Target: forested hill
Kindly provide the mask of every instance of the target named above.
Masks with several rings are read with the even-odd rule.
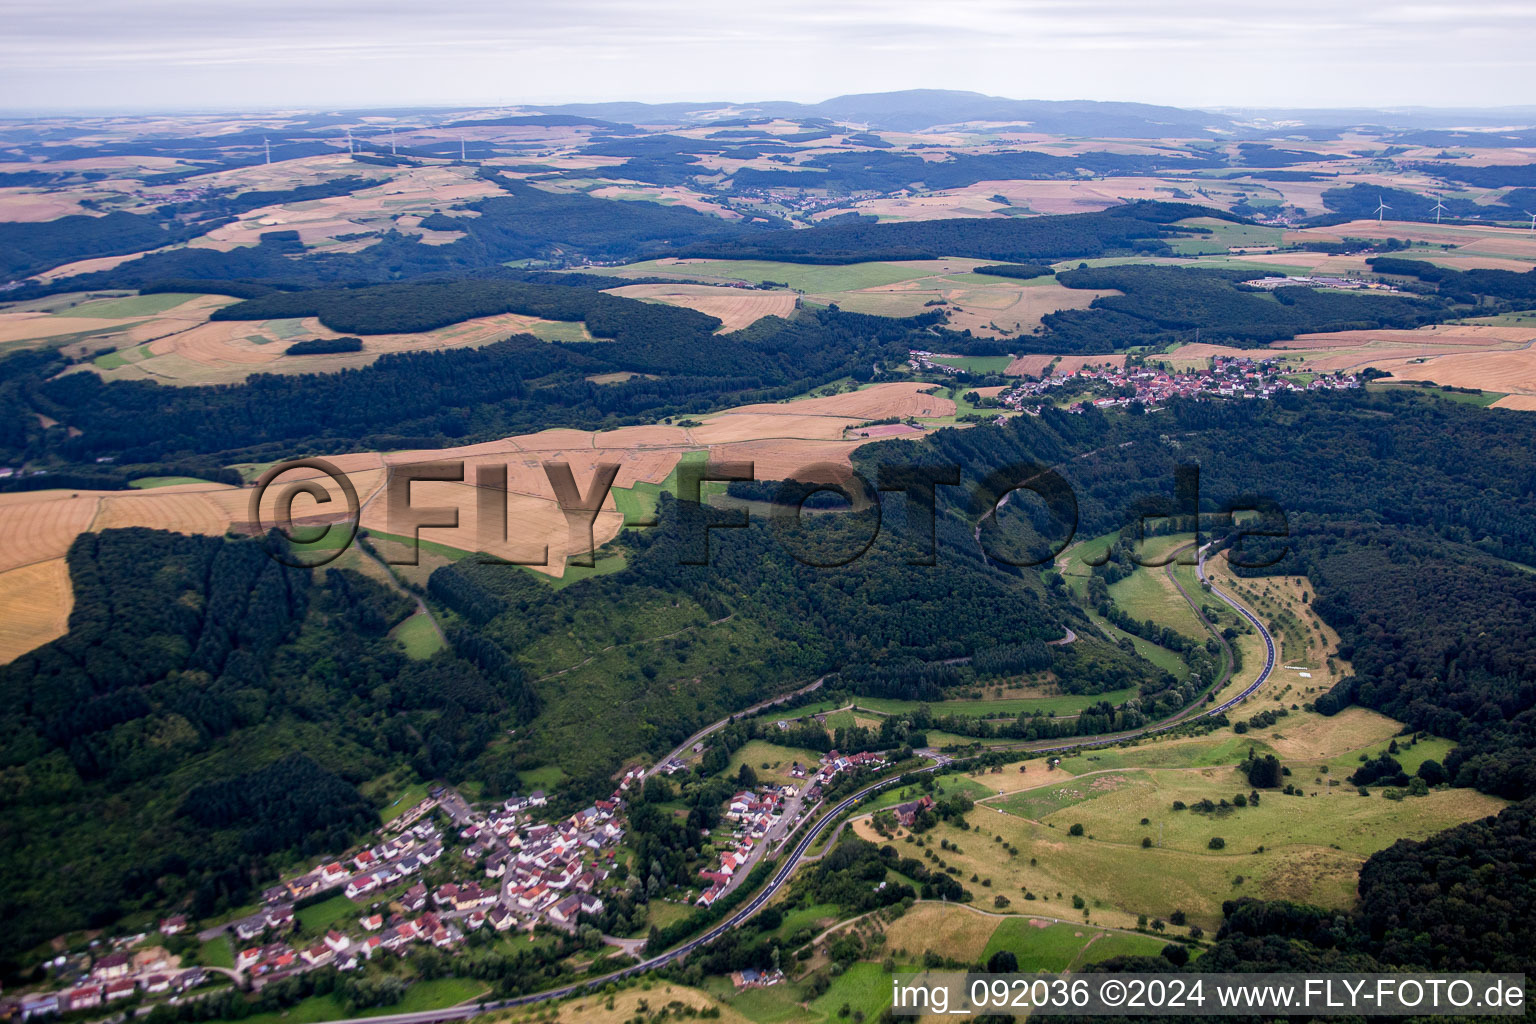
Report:
[[[1282,541],[1251,538],[1243,543],[1253,561],[1279,560],[1267,572],[1309,574],[1317,590],[1317,611],[1342,637],[1341,657],[1353,662],[1354,675],[1316,703],[1324,713],[1358,702],[1460,743],[1445,763],[1457,783],[1514,798],[1536,794],[1536,650],[1529,626],[1536,612],[1536,482],[1529,455],[1536,447],[1536,418],[1397,392],[1384,396],[1338,392],[1325,396],[1282,396],[1270,402],[1179,402],[1162,414],[1055,413],[1017,418],[1002,426],[939,433],[919,447],[925,460],[988,467],[1034,461],[1059,467],[1077,495],[1078,536],[1093,536],[1135,523],[1139,509],[1166,515],[1177,465],[1198,464],[1206,524],[1213,529],[1226,502],[1259,496],[1275,500],[1287,516],[1290,536]],[[895,457],[892,449],[869,445],[859,455],[869,467]],[[976,516],[957,491],[945,498],[956,516]]]
[[[868,525],[829,520],[788,533],[760,521],[749,530],[714,530],[710,565],[691,565],[703,509],[663,499],[662,528],[625,535],[626,570],[557,589],[522,569],[467,559],[432,574],[429,595],[450,645],[424,662],[409,659],[389,631],[415,610],[413,600],[349,570],[291,571],[270,560],[259,541],[180,536],[141,528],[82,535],[68,555],[76,602],[68,634],[0,669],[0,904],[9,927],[0,938],[0,959],[65,930],[110,923],[123,913],[187,898],[198,917],[247,902],[251,889],[294,860],[341,848],[378,817],[357,787],[395,771],[453,782],[476,779],[491,798],[521,789],[521,772],[540,765],[561,772],[560,805],[574,808],[611,792],[614,774],[629,757],[657,757],[708,722],[828,673],[872,667],[898,676],[916,666],[992,654],[996,673],[1052,668],[1071,693],[1141,685],[1148,700],[1138,719],[1105,717],[1105,726],[1139,725],[1160,700],[1176,706],[1190,699],[1160,670],[1102,639],[1076,609],[1033,576],[986,565],[971,547],[942,566],[908,565],[916,551],[899,524],[845,570],[815,570],[795,557],[865,545]],[[944,522],[940,543],[965,545],[965,529]],[[41,859],[27,837],[52,836],[55,854]],[[1081,639],[1069,647],[1047,647],[1070,623]],[[76,893],[66,905],[49,896],[68,888]]]
[[[661,754],[713,718],[836,671],[852,679],[872,676],[888,688],[882,695],[933,699],[957,676],[941,663],[999,654],[995,675],[1050,669],[1070,692],[1089,694],[1142,685],[1148,698],[1141,715],[1149,715],[1177,681],[1104,639],[1063,595],[1043,588],[1037,574],[986,565],[963,523],[946,520],[938,528],[947,557],[938,565],[909,564],[922,553],[893,509],[877,533],[866,512],[854,519],[810,517],[804,527],[781,527],[756,514],[748,528],[711,530],[706,546],[700,515],[715,521],[725,513],[663,496],[656,528],[627,531],[619,539],[627,568],[555,591],[522,572],[465,559],[433,572],[428,592],[436,607],[525,666],[536,679],[541,711],[535,726],[488,757],[483,776],[494,786],[516,786],[514,768],[553,763],[574,779],[565,786],[579,793],[635,753]],[[1070,626],[1083,638],[1069,647],[1046,647]]]
[[[884,260],[930,259],[947,255],[1013,262],[1024,262],[1096,257],[1118,253],[1157,253],[1170,251],[1163,238],[1190,234],[1173,223],[1195,215],[1238,221],[1241,217],[1175,202],[1139,201],[1098,213],[1075,214],[1003,219],[951,219],[890,223],[855,220],[788,232],[756,232],[721,241],[698,241],[682,247],[676,255],[731,259],[760,259],[832,264]]]
[[[411,600],[355,573],[290,571],[269,558],[260,541],[184,536],[139,528],[81,535],[67,555],[75,602],[67,635],[0,667],[0,913],[8,925],[0,939],[0,958],[65,931],[107,923],[125,911],[186,896],[199,917],[246,902],[251,888],[290,860],[342,848],[359,830],[377,824],[377,811],[354,787],[396,765],[406,765],[426,779],[459,773],[496,733],[536,712],[534,699],[513,667],[441,653],[427,661],[410,661],[388,631],[415,609]],[[38,856],[36,841],[49,836],[51,855]]]

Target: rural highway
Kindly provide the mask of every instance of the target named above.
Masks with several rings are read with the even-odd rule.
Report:
[[[868,797],[916,774],[932,773],[947,764],[947,758],[928,767],[873,783],[844,798],[812,825],[775,870],[769,882],[752,899],[705,932],[682,945],[624,969],[558,988],[516,997],[471,1003],[435,1010],[343,1020],[330,1024],[432,1024],[469,1018],[485,1012],[563,998],[614,981],[662,967],[688,955],[746,922],[763,908],[785,884],[801,864],[813,842],[842,816]],[[1225,713],[1258,690],[1268,679],[1276,663],[1276,650],[1272,636],[1255,616],[1235,600],[1211,584],[1210,592],[1249,622],[1266,643],[1266,661],[1253,682],[1236,695],[1195,717],[1211,717]],[[1188,717],[1187,712],[1140,729],[1106,736],[1088,737],[1058,745],[1021,748],[1036,753],[1050,753],[1106,746],[1172,729]],[[1201,548],[1195,572],[1206,583],[1204,568],[1207,545]],[[724,723],[718,723],[697,736],[706,734]],[[821,684],[819,679],[805,690]]]

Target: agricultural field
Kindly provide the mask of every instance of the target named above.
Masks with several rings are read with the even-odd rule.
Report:
[[[1416,242],[1451,247],[1443,252],[1458,257],[1480,257],[1479,265],[1493,269],[1526,270],[1536,263],[1536,235],[1529,231],[1517,228],[1473,225],[1386,222],[1381,224],[1374,220],[1357,220],[1334,226],[1309,228],[1286,232],[1284,241],[1341,240],[1348,238],[1377,239],[1410,237]],[[1471,264],[1458,262],[1451,265],[1470,270]],[[1496,260],[1498,264],[1490,265],[1488,260]]]
[[[454,205],[496,195],[499,189],[474,175],[472,169],[448,166],[424,166],[393,173],[376,184],[345,195],[260,208],[189,243],[191,247],[225,251],[241,246],[257,244],[261,233],[277,230],[297,231],[303,244],[335,250],[340,236],[391,230],[422,236],[430,244],[441,244],[461,237],[455,232],[421,230],[421,218],[437,212],[452,214]],[[328,172],[336,157],[315,157],[316,171]],[[233,172],[246,179],[261,167]],[[358,174],[357,165],[343,166],[346,174]],[[257,185],[241,179],[242,187],[274,187]]]
[[[1194,238],[1172,239],[1169,244],[1176,254],[1183,256],[1196,256],[1210,254],[1224,254],[1234,249],[1256,249],[1273,248],[1281,244],[1283,231],[1279,228],[1237,223],[1209,218],[1190,218],[1179,222],[1179,226],[1201,227],[1210,229],[1211,234]]]
[[[0,572],[0,663],[8,662],[26,652],[64,635],[67,630],[69,612],[73,604],[73,593],[65,560],[59,556]]]
[[[94,371],[107,380],[149,380],[176,385],[228,384],[240,382],[255,373],[326,373],[365,366],[388,353],[480,347],[516,334],[532,334],[545,340],[593,341],[582,324],[543,320],[536,317],[507,313],[467,320],[431,331],[367,336],[361,351],[288,356],[284,350],[295,341],[313,339],[327,340],[344,337],[311,317],[257,321],[219,321],[171,323],[164,335],[97,357],[93,363],[80,365],[80,372]]]
[[[1162,916],[1182,908],[1193,922],[1209,929],[1219,922],[1221,901],[1240,895],[1293,899],[1342,908],[1352,904],[1355,875],[1367,855],[1401,838],[1422,838],[1451,825],[1498,811],[1504,801],[1459,790],[1436,791],[1427,797],[1393,801],[1336,788],[1328,795],[1290,797],[1269,790],[1259,805],[1233,810],[1222,816],[1170,810],[1173,801],[1228,800],[1251,789],[1233,765],[1243,754],[1223,765],[1132,769],[1100,769],[1068,779],[1052,772],[1034,776],[1043,786],[982,800],[968,816],[969,832],[941,824],[922,837],[930,846],[947,839],[953,848],[939,855],[965,878],[991,879],[991,886],[968,885],[979,896],[992,892],[1010,895],[1014,910],[1077,917],[1066,898],[1078,893],[1087,901],[1091,923],[1127,928],[1137,915]],[[863,821],[854,828],[867,838],[878,838]],[[1208,848],[1215,835],[1225,840],[1222,851]],[[1084,825],[1085,836],[1067,835],[1074,824]],[[1023,892],[1035,893],[1037,899],[1020,906]]]
[[[38,300],[0,305],[0,354],[22,348],[51,347],[78,358],[105,350],[136,346],[204,324],[213,311],[236,301],[225,296],[172,293],[141,295],[126,292],[104,293],[72,292]]]
[[[1203,641],[1209,634],[1188,604],[1181,596],[1164,569],[1138,566],[1128,577],[1109,586],[1110,599],[1121,610],[1139,621],[1149,621],[1158,626],[1170,629],[1191,640]]]
[[[723,323],[716,333],[729,333],[746,327],[766,316],[788,317],[794,313],[797,303],[796,294],[785,290],[762,290],[686,284],[669,285],[637,284],[610,289],[609,293],[623,297],[660,302],[690,308],[720,319]]]
[[[1117,294],[1111,290],[1067,289],[1050,277],[1022,280],[971,273],[989,261],[957,258],[828,266],[764,261],[741,261],[668,258],[631,264],[617,268],[594,268],[590,271],[620,277],[671,276],[697,282],[776,283],[801,294],[806,302],[883,316],[912,316],[926,312],[941,302],[953,328],[991,337],[1006,337],[1029,332],[1045,314],[1062,309],[1083,309],[1099,296]],[[662,290],[667,286],[628,286],[617,293],[648,287]]]
[[[1074,715],[1090,705],[1107,700],[1115,704],[1122,703],[1137,693],[1131,688],[1091,695],[1063,694],[1034,697],[959,699],[930,702],[925,705],[936,715],[961,715],[979,717],[1016,717],[1020,714],[1031,714],[1043,712],[1053,715]],[[865,709],[883,714],[898,714],[915,709],[921,702],[860,696],[855,699],[856,708]]]

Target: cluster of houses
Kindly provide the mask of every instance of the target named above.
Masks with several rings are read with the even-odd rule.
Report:
[[[839,774],[852,770],[877,769],[886,765],[887,759],[884,753],[869,751],[845,755],[834,749],[821,757],[817,771],[811,775],[807,790],[807,798],[813,800],[819,797],[822,789]]]
[[[795,796],[797,791],[793,786],[777,787],[770,786],[754,790],[744,790],[732,795],[722,818],[731,824],[731,832],[723,841],[727,848],[715,866],[700,872],[700,877],[708,884],[696,901],[697,905],[707,907],[720,898],[730,886],[732,879],[751,865],[755,848],[764,841],[770,829],[782,819],[784,801]]]
[[[486,881],[449,881],[432,890],[419,880],[391,901],[390,910],[361,914],[357,930],[333,928],[319,942],[298,949],[281,940],[238,947],[234,968],[256,979],[330,965],[352,971],[381,951],[405,955],[418,943],[448,950],[486,925],[501,933],[520,926],[530,930],[540,921],[571,929],[581,914],[600,914],[605,904],[597,891],[608,878],[615,847],[624,834],[616,822],[619,799],[604,800],[557,823],[534,822],[531,813],[549,803],[545,793],[514,797],[488,813],[471,812],[457,823],[466,861],[480,866]],[[334,861],[268,891],[265,910],[233,924],[234,937],[247,942],[290,930],[295,925],[294,902],[337,888],[356,901],[386,891],[443,855],[441,836],[432,821],[420,821],[394,836],[355,854],[349,861]],[[405,815],[418,820],[425,811],[428,801]]]
[[[96,957],[86,972],[77,977],[72,985],[62,990],[28,995],[6,1008],[24,1020],[110,1006],[139,993],[150,995],[185,992],[204,984],[208,973],[201,967],[179,968],[175,959],[162,947],[152,946],[134,953],[120,948]]]
[[[240,938],[253,938],[267,927],[280,928],[285,926],[283,910],[286,906],[290,919],[292,903],[332,889],[342,888],[348,898],[357,899],[388,888],[436,861],[443,854],[440,834],[435,825],[429,821],[419,823],[397,836],[358,853],[348,862],[337,861],[324,864],[312,871],[267,890],[264,896],[266,910],[234,925],[236,933]]]
[[[624,831],[617,818],[621,803],[619,790],[609,799],[601,800],[559,822],[519,823],[518,815],[531,806],[543,806],[544,794],[509,799],[500,811],[466,827],[460,835],[483,847],[485,876],[500,880],[502,891],[500,909],[506,914],[523,914],[529,925],[542,918],[557,926],[572,927],[580,914],[600,914],[605,905],[597,891],[606,881]],[[497,928],[511,927],[509,916],[497,920]]]
[[[1024,381],[999,395],[999,402],[1007,408],[1032,410],[1054,390],[1074,382],[1097,381],[1120,393],[1096,399],[1091,403],[1096,407],[1111,407],[1137,402],[1150,406],[1177,397],[1197,398],[1206,397],[1267,399],[1281,392],[1296,392],[1359,387],[1361,381],[1354,375],[1319,376],[1304,386],[1284,377],[1282,367],[1271,359],[1216,356],[1209,368],[1184,372],[1175,372],[1147,367],[1085,367],[1070,375],[1055,374],[1036,380]]]
[[[914,372],[937,373],[954,375],[957,371],[957,367],[934,361],[935,352],[914,349],[909,351],[908,365]]]

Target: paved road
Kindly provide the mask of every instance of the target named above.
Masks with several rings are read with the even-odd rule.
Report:
[[[874,783],[843,799],[812,825],[787,855],[763,890],[706,932],[676,948],[643,961],[631,967],[560,988],[529,995],[420,1012],[352,1019],[331,1024],[430,1024],[467,1018],[488,1011],[567,997],[592,987],[661,967],[686,956],[741,925],[765,907],[801,864],[814,840],[844,814],[866,798],[912,775],[934,772],[949,762],[946,758],[929,767]],[[1209,591],[1240,614],[1256,629],[1266,644],[1266,662],[1254,681],[1236,695],[1213,708],[1199,712],[1199,718],[1223,714],[1255,692],[1267,680],[1275,665],[1276,652],[1272,636],[1252,613],[1213,585]],[[1062,744],[1022,748],[1039,754],[1114,745],[1125,740],[1167,731],[1192,715],[1188,710],[1170,719],[1137,730],[1106,736],[1088,737]],[[1204,564],[1208,545],[1201,548],[1196,573],[1205,582]],[[720,726],[722,722],[697,735],[705,735]],[[814,689],[821,680],[804,689]]]
[[[826,676],[822,676],[811,683],[799,688],[760,702],[748,708],[734,713],[703,728],[689,737],[670,753],[658,761],[658,766],[665,764],[671,760],[682,760],[692,751],[692,746],[734,720],[751,716],[764,709],[787,701],[799,695],[815,691],[823,685]]]

